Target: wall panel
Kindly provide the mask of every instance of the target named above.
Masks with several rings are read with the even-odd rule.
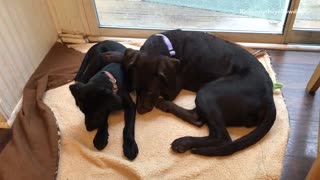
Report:
[[[8,118],[21,97],[23,88],[25,84],[31,75],[57,39],[57,31],[46,0],[1,0],[0,3],[0,66],[0,110],[5,117]]]

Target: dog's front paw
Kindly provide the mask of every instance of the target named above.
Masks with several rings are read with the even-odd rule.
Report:
[[[108,143],[108,135],[103,134],[98,132],[95,137],[93,141],[94,147],[99,150],[101,150],[105,148]]]
[[[130,140],[128,139],[124,141],[123,146],[123,151],[125,156],[130,160],[131,160],[135,159],[138,154],[139,150],[138,151],[138,147],[135,141],[136,140]]]
[[[170,112],[170,106],[171,102],[169,101],[164,100],[166,99],[161,98],[160,97],[157,101],[155,106],[162,111],[166,112]]]
[[[183,153],[192,148],[191,142],[191,137],[187,137],[189,136],[185,137],[182,137],[175,140],[173,142],[171,145],[172,150],[178,153]]]

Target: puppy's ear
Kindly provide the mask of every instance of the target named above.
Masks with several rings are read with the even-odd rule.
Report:
[[[166,57],[159,58],[159,61],[158,74],[164,82],[165,83],[167,87],[172,88],[170,87],[175,87],[176,79],[176,75],[179,64],[180,66],[180,61],[177,59],[168,57],[164,56]]]
[[[124,57],[123,64],[125,68],[127,71],[131,68],[132,68],[134,64],[135,64],[137,59],[139,56],[139,52],[138,50],[134,50],[134,49],[129,48],[127,49],[126,50],[124,54]]]

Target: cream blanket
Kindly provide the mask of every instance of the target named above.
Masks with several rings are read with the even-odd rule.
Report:
[[[288,137],[289,129],[289,123],[288,114],[284,100],[279,90],[275,91],[274,96],[275,102],[277,109],[277,118],[274,125],[269,133],[260,141],[255,145],[233,155],[225,157],[206,157],[194,155],[189,152],[181,154],[174,153],[170,148],[170,145],[174,139],[184,136],[204,136],[208,135],[208,131],[207,127],[197,128],[169,114],[164,113],[156,109],[149,113],[136,116],[136,131],[135,136],[139,149],[139,153],[137,157],[134,161],[129,161],[123,156],[122,143],[122,133],[124,125],[124,116],[123,112],[116,112],[109,117],[109,142],[106,148],[101,151],[95,149],[92,142],[96,132],[87,132],[84,125],[84,116],[76,105],[67,85],[54,89],[48,91],[44,97],[44,101],[53,111],[60,129],[61,140],[60,143],[60,157],[58,173],[58,179],[78,180],[85,179],[108,179],[112,180],[117,179],[215,179],[242,179],[246,180],[253,179],[280,179]],[[182,91],[175,101],[179,105],[190,109],[194,107],[194,102],[195,94],[188,91]],[[228,128],[233,139],[239,138],[252,130],[247,128]],[[262,56],[259,60],[266,68],[273,80],[275,79],[275,74],[272,69],[268,55]],[[86,51],[91,45],[83,46],[81,51]]]

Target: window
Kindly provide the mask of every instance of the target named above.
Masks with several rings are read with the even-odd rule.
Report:
[[[299,0],[243,0],[239,1],[229,0],[222,1],[218,0],[86,0],[92,4],[90,9],[85,11],[91,13],[91,17],[97,18],[88,20],[96,22],[91,24],[93,24],[96,32],[100,35],[134,37],[146,37],[150,35],[161,31],[180,28],[185,30],[204,31],[211,32],[224,37],[235,41],[283,43],[299,41],[306,33],[313,33],[312,41],[319,41],[320,15],[320,0],[300,0],[300,8],[299,5]],[[303,29],[303,33],[301,35],[301,29]]]

